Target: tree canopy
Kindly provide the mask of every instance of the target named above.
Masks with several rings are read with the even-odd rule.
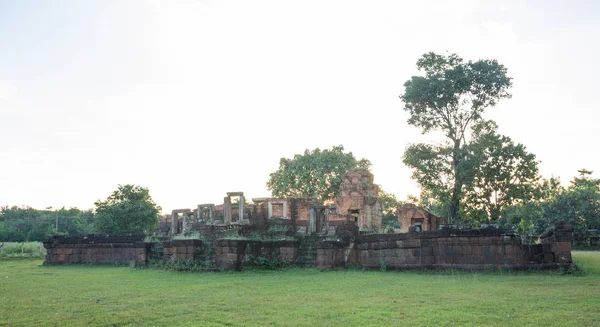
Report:
[[[471,178],[465,185],[464,205],[466,216],[478,221],[497,221],[503,209],[511,205],[530,200],[537,196],[539,176],[538,163],[535,155],[527,152],[525,146],[521,144],[515,144],[509,137],[497,134],[494,129],[481,135],[477,135],[469,148],[466,165],[471,171]]]
[[[532,236],[540,234],[548,227],[560,221],[568,223],[574,228],[574,240],[579,243],[586,241],[586,229],[600,229],[600,179],[591,178],[592,171],[581,169],[578,177],[574,177],[569,188],[562,187],[557,179],[545,180],[540,186],[540,198],[508,207],[502,213],[501,223],[505,226],[514,228],[523,234]]]
[[[125,184],[127,185],[119,185],[117,189],[104,201],[95,201],[96,213],[94,224],[96,231],[102,233],[128,233],[141,232],[150,233],[154,231],[159,220],[160,207],[156,205],[150,196],[148,189],[137,185]]]
[[[273,196],[280,197],[305,196],[312,196],[317,198],[321,201],[331,200],[338,194],[343,175],[350,169],[369,169],[371,164],[369,160],[365,159],[357,160],[351,152],[344,152],[344,146],[335,146],[330,149],[321,150],[318,148],[311,150],[306,149],[303,154],[296,154],[292,159],[284,158],[280,159],[279,167],[275,172],[271,173],[267,185],[268,189],[272,192]]]
[[[93,232],[93,221],[94,215],[91,210],[83,211],[76,208],[67,209],[63,208],[52,210],[51,206],[45,210],[39,210],[29,207],[0,207],[0,241],[41,241],[55,235],[80,235]]]
[[[464,62],[457,54],[441,55],[431,52],[423,55],[417,62],[417,68],[424,72],[425,76],[414,76],[404,84],[405,92],[400,97],[404,104],[404,110],[409,113],[408,123],[421,129],[423,133],[441,130],[447,139],[440,145],[412,145],[405,152],[405,161],[409,166],[413,165],[424,168],[428,165],[434,165],[440,173],[438,181],[432,179],[416,178],[427,192],[433,193],[434,197],[442,197],[441,190],[428,189],[428,184],[443,184],[444,192],[449,194],[449,200],[438,199],[447,205],[449,218],[455,223],[458,218],[463,188],[471,175],[466,164],[467,145],[471,142],[470,133],[479,125],[485,122],[482,115],[486,108],[495,106],[499,100],[510,97],[508,90],[512,85],[511,78],[507,76],[507,69],[495,60],[483,60]],[[433,159],[430,163],[423,161]]]

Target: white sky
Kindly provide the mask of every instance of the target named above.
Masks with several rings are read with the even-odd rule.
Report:
[[[453,52],[468,60],[498,58],[514,79],[513,98],[488,111],[487,117],[498,121],[501,132],[522,143],[541,160],[540,168],[544,177],[559,176],[565,184],[583,167],[600,173],[598,76],[600,72],[600,1],[404,1],[100,1],[46,1],[0,0],[0,205],[16,205],[93,208],[93,201],[106,198],[120,184],[133,183],[148,187],[153,198],[167,212],[176,208],[191,208],[200,203],[221,203],[227,191],[243,191],[249,197],[269,196],[265,184],[270,173],[276,170],[280,159],[318,147],[322,149],[342,144],[357,157],[371,159],[375,182],[402,199],[419,192],[401,158],[406,144],[425,140],[418,130],[406,124],[407,115],[399,98],[405,81],[417,73],[415,63],[425,51]]]

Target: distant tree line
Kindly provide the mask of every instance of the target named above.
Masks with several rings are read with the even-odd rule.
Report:
[[[40,241],[56,235],[82,235],[94,232],[94,214],[92,210],[81,210],[77,208],[62,208],[53,210],[49,208],[45,210],[40,210],[29,207],[6,206],[0,208],[0,241],[22,242],[29,241]]]
[[[35,241],[41,241],[56,235],[83,235],[97,233],[134,233],[138,232],[153,233],[158,223],[161,208],[155,204],[149,194],[148,189],[140,186],[127,184],[121,185],[104,201],[99,200],[95,202],[95,209],[83,210],[76,208],[64,208],[54,210],[50,207],[44,210],[40,210],[29,207],[0,207],[0,241],[16,242]]]

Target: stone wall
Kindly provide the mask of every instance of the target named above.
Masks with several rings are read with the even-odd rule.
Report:
[[[61,264],[82,264],[86,263],[109,264],[129,264],[134,261],[136,265],[145,265],[147,258],[148,244],[144,243],[145,234],[133,234],[117,235],[98,234],[94,235],[65,237],[61,236],[56,236],[43,242],[47,252],[46,260],[44,264],[52,265]]]
[[[163,248],[163,261],[167,261],[171,259],[182,260],[192,260],[196,259],[201,252],[203,248],[203,242],[200,240],[192,239],[187,240],[174,240],[167,242],[162,242]]]
[[[241,269],[244,260],[249,258],[262,256],[269,260],[284,260],[292,262],[296,260],[298,253],[298,241],[294,240],[261,241],[249,240],[230,240],[222,239],[215,242],[216,262],[217,267],[227,270],[237,270]]]
[[[397,209],[398,221],[402,232],[408,232],[410,227],[414,227],[419,226],[422,231],[437,230],[441,229],[439,225],[446,224],[446,218],[438,217],[423,209],[413,204],[404,204]]]
[[[417,233],[361,235],[347,245],[342,242],[325,241],[318,243],[317,260],[317,267],[322,269],[341,268],[351,266],[359,266],[371,269],[378,269],[383,266],[389,269],[429,269],[433,268],[473,270],[492,269],[546,269],[568,267],[572,262],[570,248],[572,233],[571,226],[562,224],[552,228],[551,237],[542,237],[543,244],[522,244],[520,238],[503,229],[463,230],[442,230]]]
[[[359,234],[356,226],[351,223],[341,226],[338,241],[327,240],[324,236],[271,241],[219,239],[210,239],[205,243],[199,240],[174,240],[163,242],[163,260],[199,260],[226,270],[239,270],[246,260],[258,257],[273,261],[282,260],[291,263],[312,262],[319,269],[359,267],[378,269],[384,266],[388,269],[456,269],[471,270],[494,269],[551,269],[568,267],[572,264],[571,253],[572,229],[570,225],[559,223],[540,235],[540,244],[524,244],[512,231],[500,229],[462,230],[445,229],[436,231],[414,232],[398,234]],[[144,234],[108,235],[103,234],[72,237],[54,237],[43,242],[47,251],[46,264],[85,263],[114,264],[128,264],[145,265],[151,243],[144,243]],[[233,231],[242,235],[256,232],[252,230],[253,226],[229,225],[225,226],[203,226],[209,228],[204,233],[213,237],[222,233]]]

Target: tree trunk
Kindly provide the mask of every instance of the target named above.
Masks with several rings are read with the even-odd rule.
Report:
[[[459,224],[459,216],[460,200],[462,185],[461,181],[459,177],[459,173],[458,169],[460,162],[460,158],[459,154],[460,148],[460,140],[457,140],[454,142],[453,155],[454,185],[453,187],[451,200],[450,207],[450,219],[449,223],[454,224]]]

